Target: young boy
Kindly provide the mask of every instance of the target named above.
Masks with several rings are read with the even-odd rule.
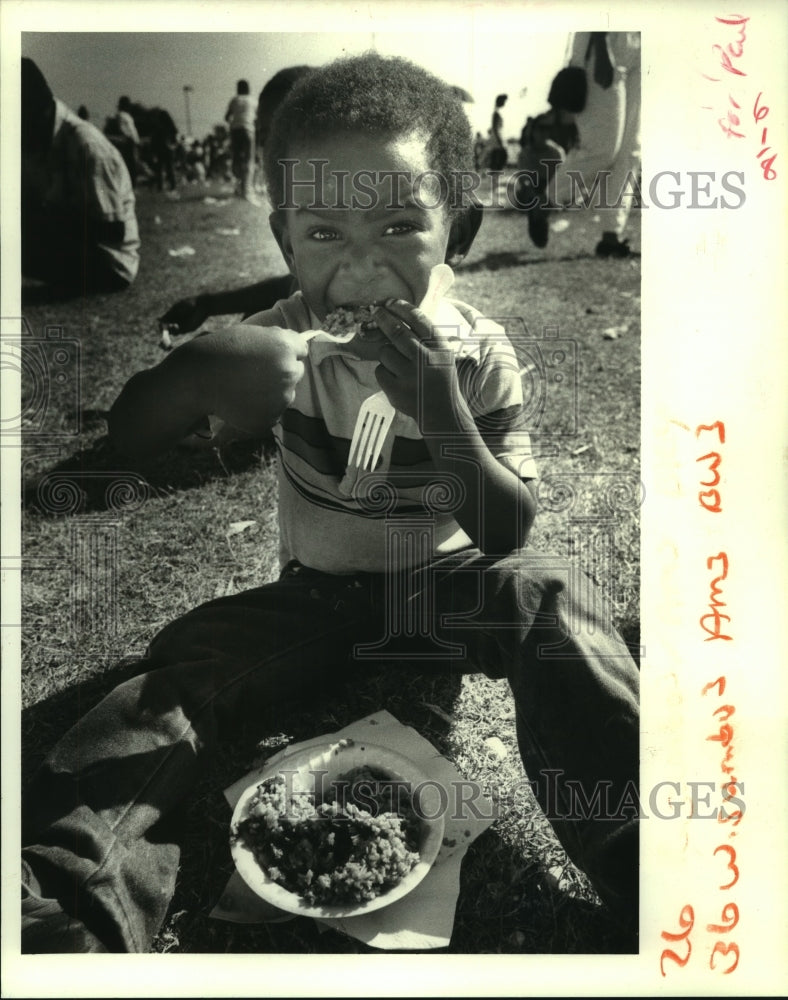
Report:
[[[512,351],[498,326],[479,320],[473,336],[437,329],[419,309],[432,267],[468,250],[480,222],[480,210],[462,203],[462,172],[473,166],[470,128],[459,103],[440,81],[406,61],[369,55],[332,64],[299,82],[274,122],[267,150],[267,181],[274,208],[269,222],[301,291],[237,328],[197,338],[130,380],[111,410],[110,431],[119,446],[138,455],[167,449],[209,413],[253,433],[274,425],[279,447],[281,575],[277,582],[203,605],[166,627],[152,642],[143,673],[117,688],[64,737],[46,761],[29,792],[24,854],[23,949],[30,951],[146,951],[166,914],[178,866],[178,848],[163,831],[165,822],[210,764],[217,744],[250,719],[261,733],[286,699],[326,698],[364,643],[395,670],[397,656],[444,660],[450,668],[509,678],[517,709],[518,738],[527,773],[565,848],[609,902],[636,917],[638,828],[630,810],[598,816],[574,809],[567,789],[578,788],[586,804],[606,788],[613,809],[638,775],[637,671],[623,643],[607,625],[590,584],[571,592],[566,561],[523,548],[535,514],[533,459],[522,423],[522,394]],[[360,402],[381,389],[398,411],[380,463],[371,474],[347,468],[349,444]],[[346,343],[302,337],[336,307],[378,302],[374,328]],[[427,610],[425,634],[404,636],[397,614],[403,600]],[[466,321],[479,318],[470,307],[455,303]],[[397,544],[408,531],[418,544]]]

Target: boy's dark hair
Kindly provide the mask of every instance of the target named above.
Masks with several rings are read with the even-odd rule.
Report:
[[[284,175],[279,161],[288,157],[294,143],[306,144],[337,133],[355,131],[386,137],[409,135],[415,131],[425,133],[429,167],[443,175],[448,183],[448,207],[453,216],[462,213],[471,200],[463,189],[461,173],[473,170],[473,145],[471,128],[460,101],[448,85],[426,70],[401,57],[383,57],[374,52],[338,60],[301,77],[275,113],[264,153],[265,175],[272,206],[276,208],[284,202]]]
[[[242,79],[237,81],[237,94],[242,95],[248,95],[250,92],[249,82],[244,79]]]

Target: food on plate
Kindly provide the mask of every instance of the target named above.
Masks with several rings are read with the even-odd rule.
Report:
[[[322,325],[323,330],[342,339],[349,339],[353,336],[358,335],[363,338],[365,334],[367,325],[371,325],[371,321],[376,308],[375,303],[353,307],[341,306],[331,311],[325,318]]]
[[[366,765],[354,768],[330,783],[325,795],[294,791],[280,774],[261,781],[242,818],[234,827],[231,836],[244,842],[267,877],[283,888],[300,896],[308,905],[343,906],[363,903],[378,897],[397,885],[418,864],[421,827],[407,783],[393,779],[383,772]]]

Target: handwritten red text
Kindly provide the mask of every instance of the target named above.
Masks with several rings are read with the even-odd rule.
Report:
[[[743,799],[737,797],[736,792],[744,787],[733,774],[732,749],[734,734],[730,719],[735,713],[735,706],[729,701],[714,709],[712,713],[720,729],[706,739],[719,741],[725,752],[721,767],[726,779],[723,791],[723,806],[718,813],[718,823],[730,823],[727,834],[728,842],[737,835],[736,829],[744,813]],[[712,919],[705,926],[706,932],[717,938],[712,945],[708,960],[711,971],[727,975],[735,971],[740,961],[740,950],[736,941],[724,940],[738,925],[740,917],[739,905],[729,898],[722,896],[720,917]],[[660,958],[660,970],[663,977],[667,976],[665,962],[671,962],[681,969],[689,963],[692,953],[692,942],[690,936],[695,926],[695,908],[687,902],[681,909],[678,919],[679,931],[661,931],[662,939],[676,946],[663,949]],[[727,893],[737,885],[740,875],[736,849],[729,843],[720,843],[712,850],[712,857],[720,861],[718,892]],[[701,696],[708,696],[715,688],[720,699],[725,695],[727,679],[722,675],[701,688]],[[741,807],[727,812],[724,803],[732,803]]]
[[[725,38],[710,46],[713,62],[710,73],[702,72],[700,76],[714,84],[722,84],[724,78],[733,89],[728,91],[723,116],[717,118],[717,123],[727,138],[746,139],[746,134],[742,105],[735,95],[737,86],[741,89],[743,78],[749,76],[743,67],[749,18],[737,13],[713,18],[720,34],[724,32]],[[772,146],[767,144],[768,127],[760,124],[770,110],[765,104],[760,104],[763,92],[759,92],[753,110],[753,121],[756,133],[760,130],[760,148],[756,155],[765,180],[774,180],[778,176],[773,164],[778,154],[766,155],[772,152]],[[706,110],[714,110],[720,106],[721,98],[718,94],[716,102],[700,106]]]

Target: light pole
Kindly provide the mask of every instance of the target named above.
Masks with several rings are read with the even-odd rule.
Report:
[[[190,107],[189,94],[195,89],[190,85],[184,85],[183,90],[185,103],[186,125],[186,134],[191,137],[192,133],[191,122]]]

